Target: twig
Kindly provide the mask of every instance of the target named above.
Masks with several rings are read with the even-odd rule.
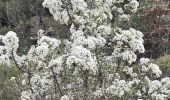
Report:
[[[31,85],[31,81],[30,83],[32,73],[28,70],[23,70],[18,64],[16,60],[14,55],[14,51],[12,49],[12,58],[16,66],[20,71],[24,73],[28,73],[28,78],[27,76],[28,80],[29,87],[32,93],[33,93],[33,89],[31,88],[32,86]]]
[[[54,70],[55,69],[51,68],[53,76],[54,82],[54,91],[56,95],[57,93],[57,87],[59,91],[61,98],[63,95],[63,94],[58,81],[56,76],[54,72]]]
[[[14,63],[18,69],[22,72],[26,72],[28,71],[21,69],[23,68],[20,68],[16,60],[12,49],[12,58],[14,62]]]
[[[84,96],[84,100],[88,100],[88,70],[85,70],[84,73],[85,77],[84,82],[85,91]]]
[[[119,70],[121,61],[119,57],[118,60],[117,65],[118,63],[118,65],[115,72],[114,73],[114,79],[115,81],[116,74],[118,71]]]

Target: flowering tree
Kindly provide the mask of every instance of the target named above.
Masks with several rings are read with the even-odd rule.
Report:
[[[92,100],[137,99],[148,99],[165,100],[170,98],[170,77],[161,78],[162,73],[157,65],[150,62],[150,60],[146,58],[141,58],[139,62],[137,60],[137,54],[146,52],[143,45],[142,33],[132,28],[126,30],[116,27],[117,23],[124,21],[128,21],[131,13],[136,12],[139,4],[136,0],[45,0],[42,5],[49,9],[50,13],[54,16],[54,19],[62,24],[67,24],[70,28],[71,35],[69,40],[65,40],[57,39],[46,36],[39,35],[39,39],[36,46],[32,45],[27,55],[20,56],[17,54],[18,44],[19,40],[15,32],[10,31],[4,36],[0,36],[4,45],[0,47],[0,63],[9,66],[15,65],[23,74],[23,78],[22,83],[25,87],[21,95],[21,100]]]

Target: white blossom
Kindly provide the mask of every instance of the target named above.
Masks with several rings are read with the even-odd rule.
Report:
[[[61,17],[60,18],[61,14],[61,12],[60,14],[62,4],[61,0],[44,0],[43,5],[42,3],[43,7],[49,8],[50,13],[54,15],[54,18],[57,22]]]
[[[73,65],[71,64],[75,63],[80,66],[83,66],[83,69],[86,70],[92,70],[94,73],[95,71],[96,73],[97,69],[96,63],[94,58],[92,58],[92,54],[91,53],[88,49],[84,48],[81,46],[76,46],[72,47],[70,55],[70,57],[68,57],[67,62],[66,61],[67,65]]]
[[[73,11],[78,11],[76,10],[84,11],[85,11],[85,10],[87,7],[87,5],[85,1],[83,0],[71,0],[71,2],[73,6],[71,7],[73,7]]]
[[[152,73],[156,75],[157,78],[161,76],[159,75],[162,75],[162,71],[160,70],[158,65],[152,63],[148,66],[149,68],[152,72]]]
[[[70,97],[67,95],[65,95],[61,97],[61,100],[70,100]]]
[[[16,33],[12,31],[9,31],[2,39],[2,41],[6,47],[8,53],[10,54],[12,50],[15,51],[16,51],[16,50],[19,46],[18,41],[19,43],[19,40]]]
[[[161,84],[158,80],[153,80],[155,81],[151,81],[149,85],[149,88],[148,93],[150,94],[155,92],[160,88],[161,88],[162,85]]]
[[[147,58],[141,58],[140,60],[140,64],[142,65],[146,65],[151,61]]]
[[[47,66],[51,67],[49,68],[54,67],[54,72],[58,73],[63,70],[62,64],[63,62],[63,57],[58,57],[49,61],[49,65]]]
[[[162,79],[161,82],[163,86],[161,88],[161,92],[167,94],[170,98],[170,78],[168,77],[166,77]]]
[[[140,3],[135,0],[131,0],[129,3],[124,6],[125,8],[133,12],[136,12],[139,5],[139,4]]]
[[[38,37],[40,37],[44,36],[44,33],[45,31],[41,29],[40,30],[39,29],[37,33]]]
[[[70,19],[67,11],[62,11],[61,14],[61,18],[60,22],[66,24],[67,24],[67,23],[69,20]]]
[[[87,44],[89,49],[93,49],[97,47],[97,46],[100,47],[104,46],[106,42],[106,41],[103,37],[99,36],[97,38],[90,36],[87,38]]]
[[[23,91],[21,95],[21,100],[33,100],[34,98],[33,97],[33,93],[32,95],[31,91]]]
[[[61,41],[54,38],[51,38],[47,36],[42,36],[38,42],[39,45],[46,43],[50,46],[50,48],[52,51],[59,47],[59,46],[61,43]]]
[[[122,21],[129,21],[130,20],[130,16],[126,14],[123,14],[119,16],[119,20]]]
[[[44,45],[40,45],[42,46],[38,46],[36,49],[36,53],[38,57],[42,59],[48,55],[49,50],[48,46]]]
[[[131,75],[132,75],[133,71],[133,68],[128,67],[130,66],[125,66],[123,70],[126,74]]]
[[[95,91],[94,94],[95,96],[100,97],[104,94],[103,93],[101,89],[99,89]]]
[[[15,81],[16,78],[15,77],[11,77],[10,81],[11,79],[11,81]]]
[[[144,53],[145,49],[144,48],[143,41],[141,41],[137,39],[132,39],[134,40],[129,41],[129,44],[134,51],[139,51],[139,53]]]
[[[156,93],[154,93],[151,95],[152,99],[157,100],[166,100],[167,96],[168,95]]]
[[[124,93],[128,92],[130,90],[128,85],[127,84],[124,80],[118,80],[118,81],[113,83],[113,85],[112,85],[109,87],[108,87],[106,91],[110,93],[114,96],[116,96],[120,97],[124,95]]]
[[[144,72],[148,72],[149,70],[149,68],[145,66],[142,66],[141,70]]]
[[[135,53],[131,51],[127,50],[121,53],[121,55],[122,59],[126,61],[128,61],[129,64],[131,64],[131,63],[136,61],[137,57]]]
[[[118,8],[117,11],[118,13],[123,14],[123,12],[124,12],[122,8]]]
[[[100,33],[104,35],[108,35],[111,34],[112,29],[111,28],[110,26],[101,25],[101,27],[100,25],[97,29],[99,34]]]

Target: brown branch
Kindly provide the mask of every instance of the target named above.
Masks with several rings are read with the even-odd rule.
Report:
[[[32,73],[28,70],[23,70],[18,64],[16,60],[14,55],[14,51],[12,49],[12,56],[11,56],[14,62],[14,63],[19,70],[23,73],[28,73],[28,78],[27,76],[28,80],[28,84],[31,91],[33,94],[33,89],[31,88],[32,86],[31,85],[31,81],[30,83]]]
[[[58,81],[55,73],[54,74],[54,70],[55,69],[51,68],[53,76],[54,82],[54,91],[56,95],[57,93],[57,87],[59,91],[61,98],[63,96],[62,89],[61,91],[60,85]]]
[[[84,100],[88,100],[88,70],[85,70],[84,73],[85,77],[84,82],[85,91],[84,96]]]
[[[19,70],[24,73],[24,72],[28,72],[27,71],[22,69],[18,64],[16,60],[14,55],[14,51],[12,49],[12,56],[11,56],[14,62],[14,63]]]
[[[99,66],[99,72],[98,77],[100,89],[101,87],[102,89],[103,81],[102,68],[101,61],[100,63],[100,58],[98,56],[98,48],[96,46],[96,50],[95,50],[97,62]]]
[[[28,75],[27,79],[28,77],[28,84],[31,91],[33,94],[33,89],[30,87],[32,87],[31,84],[31,73],[28,71],[27,70]]]
[[[114,73],[114,79],[115,81],[116,74],[118,71],[120,67],[121,61],[119,57],[117,60],[117,63],[118,65],[115,72]]]
[[[70,14],[68,6],[69,0],[67,0],[66,7],[67,12],[70,19],[72,22],[72,18]]]

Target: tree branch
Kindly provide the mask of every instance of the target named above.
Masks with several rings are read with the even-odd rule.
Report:
[[[60,85],[58,81],[55,73],[54,74],[54,70],[55,69],[51,68],[53,76],[54,82],[54,91],[56,95],[57,93],[57,87],[59,91],[61,98],[63,96],[62,89],[61,91]]]
[[[14,51],[12,49],[12,56],[11,56],[14,62],[14,63],[16,66],[20,71],[25,73],[26,72],[28,71],[22,69],[18,64],[16,60],[14,55]]]
[[[84,95],[84,99],[82,100],[88,100],[88,70],[85,70],[84,73],[85,77],[84,82],[85,91]]]

